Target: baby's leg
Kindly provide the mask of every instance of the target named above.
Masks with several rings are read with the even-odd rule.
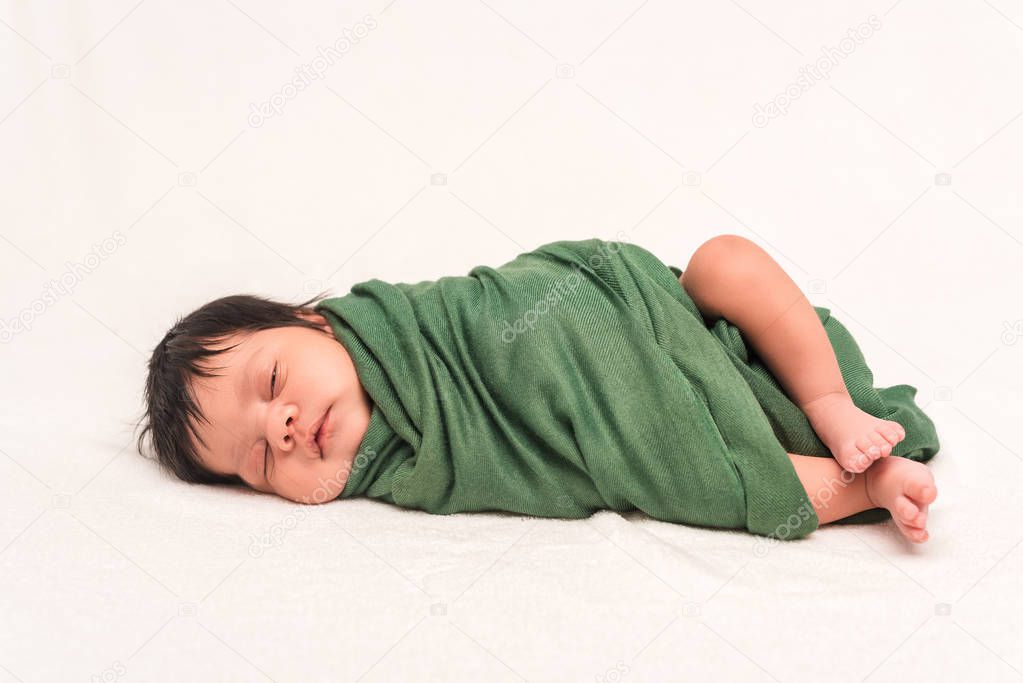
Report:
[[[739,327],[746,339],[789,395],[808,417],[814,429],[842,467],[854,473],[862,472],[876,460],[890,454],[893,446],[905,437],[904,428],[896,422],[878,419],[855,406],[845,386],[829,339],[812,305],[799,288],[767,253],[751,241],[736,235],[720,235],[704,243],[694,253],[679,280],[706,319],[713,320],[722,317]]]
[[[929,504],[935,500],[937,491],[929,468],[921,463],[902,458],[889,458],[876,462],[860,475],[843,470],[834,459],[788,453],[789,457],[822,525],[872,508],[883,507],[889,510],[897,527],[911,542],[920,543],[929,538],[926,525]]]

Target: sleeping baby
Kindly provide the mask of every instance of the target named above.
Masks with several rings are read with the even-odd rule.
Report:
[[[909,542],[926,542],[928,509],[938,493],[927,463],[940,449],[934,424],[914,401],[916,389],[906,383],[879,389],[855,339],[825,308],[815,307],[775,261],[753,242],[735,235],[719,235],[698,246],[684,271],[625,241],[586,240],[550,242],[497,267],[477,266],[467,274],[414,283],[360,282],[345,296],[288,304],[248,295],[229,296],[208,303],[175,323],[149,359],[139,452],[147,436],[160,466],[185,482],[241,485],[306,504],[363,496],[437,515],[490,510],[569,519],[585,518],[597,510],[640,511],[656,519],[695,526],[743,530],[777,539],[802,538],[824,523],[891,520]]]

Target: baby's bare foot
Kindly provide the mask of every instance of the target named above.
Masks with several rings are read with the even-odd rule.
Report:
[[[880,419],[856,407],[849,394],[827,394],[800,407],[809,419],[815,431],[841,466],[850,472],[859,473],[867,469],[873,462],[890,454],[893,447],[905,437],[905,430],[899,423]]]
[[[929,538],[926,525],[929,504],[935,500],[937,491],[931,470],[923,464],[900,457],[891,457],[875,462],[866,471],[866,493],[875,506],[888,509],[897,527],[913,543],[922,543]]]

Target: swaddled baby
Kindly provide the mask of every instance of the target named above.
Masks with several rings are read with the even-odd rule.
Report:
[[[815,308],[768,254],[745,238],[723,234],[699,246],[684,272],[634,244],[596,239],[547,243],[497,267],[478,266],[467,274],[414,283],[361,282],[342,298],[313,298],[296,306],[241,294],[212,301],[177,322],[153,351],[145,392],[146,412],[138,449],[148,435],[160,465],[187,482],[240,484],[306,504],[362,495],[435,514],[495,510],[562,518],[583,518],[600,509],[640,510],[655,518],[683,524],[741,529],[776,538],[798,538],[831,521],[891,519],[911,542],[925,541],[928,508],[938,492],[925,464],[940,448],[933,423],[913,401],[916,389],[905,384],[875,389],[872,374],[851,334],[823,308]]]

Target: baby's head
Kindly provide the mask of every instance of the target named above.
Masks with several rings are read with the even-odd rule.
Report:
[[[242,485],[304,503],[320,503],[336,498],[344,488],[353,458],[369,421],[371,404],[358,379],[350,356],[336,339],[327,320],[310,307],[322,294],[299,304],[281,303],[250,295],[229,296],[210,302],[177,321],[155,348],[150,359],[144,394],[145,409],[137,444],[140,454],[147,434],[159,465],[179,479],[195,483]]]

